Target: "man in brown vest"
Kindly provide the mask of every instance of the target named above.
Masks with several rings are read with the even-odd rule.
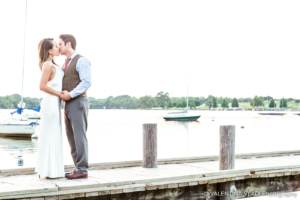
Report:
[[[86,135],[88,122],[89,101],[86,92],[91,85],[91,64],[87,59],[76,52],[76,40],[74,36],[69,34],[63,34],[59,36],[59,48],[61,55],[65,55],[67,57],[65,63],[62,68],[65,72],[63,80],[63,91],[61,97],[65,100],[64,113],[66,133],[69,143],[71,149],[71,153],[75,167],[73,171],[69,173],[66,173],[65,177],[69,179],[88,178],[88,143]]]

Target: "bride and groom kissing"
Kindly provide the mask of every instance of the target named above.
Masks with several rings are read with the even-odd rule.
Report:
[[[39,66],[42,72],[40,83],[40,90],[44,91],[44,95],[41,104],[41,114],[40,129],[38,147],[37,163],[35,171],[40,177],[53,178],[57,178],[64,177],[70,179],[88,178],[88,143],[86,134],[88,123],[89,102],[86,91],[91,87],[91,65],[89,60],[76,52],[76,40],[74,36],[70,34],[60,34],[58,43],[51,38],[42,39],[38,45],[39,61]],[[61,99],[64,99],[64,119],[67,138],[70,146],[71,154],[75,167],[73,172],[65,173],[64,169],[63,146],[63,140],[61,118]],[[55,57],[65,55],[66,57],[65,63],[60,67],[56,64]]]

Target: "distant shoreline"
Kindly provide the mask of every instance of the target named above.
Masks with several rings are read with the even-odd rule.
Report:
[[[181,110],[186,107],[187,101],[187,97],[169,97],[168,93],[160,92],[154,97],[150,96],[146,96],[138,98],[132,96],[126,95],[121,95],[115,97],[111,96],[105,99],[97,99],[93,97],[89,97],[90,109],[103,109],[104,106],[107,109],[131,109],[152,110],[153,107],[168,107],[175,110]],[[296,109],[296,110],[300,108],[300,99],[294,99],[290,98],[286,99],[274,99],[269,96],[263,97],[263,96],[251,98],[241,98],[215,97],[210,94],[207,98],[203,97],[188,97],[189,108],[199,108],[196,110],[207,110],[213,107],[221,108],[221,106],[229,109],[233,106],[248,110],[253,108],[253,103],[255,108],[260,107],[264,109],[269,109],[269,106],[280,107],[282,102],[285,109]],[[17,94],[12,94],[14,95],[0,96],[0,109],[17,109],[17,106],[21,100],[21,95]],[[26,103],[26,107],[35,108],[39,106],[42,98],[36,98],[24,97],[24,102]]]

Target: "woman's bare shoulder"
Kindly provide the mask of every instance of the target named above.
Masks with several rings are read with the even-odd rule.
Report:
[[[51,62],[45,62],[42,67],[43,70],[49,70],[53,68],[53,66]]]

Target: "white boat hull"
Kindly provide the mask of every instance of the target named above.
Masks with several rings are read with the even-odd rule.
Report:
[[[28,114],[22,114],[22,117],[25,117],[29,119],[40,119],[41,118],[41,114],[39,113],[30,113]]]
[[[8,136],[15,137],[13,136],[24,137],[31,137],[31,135],[35,133],[36,125],[22,124],[0,124],[0,136]]]

